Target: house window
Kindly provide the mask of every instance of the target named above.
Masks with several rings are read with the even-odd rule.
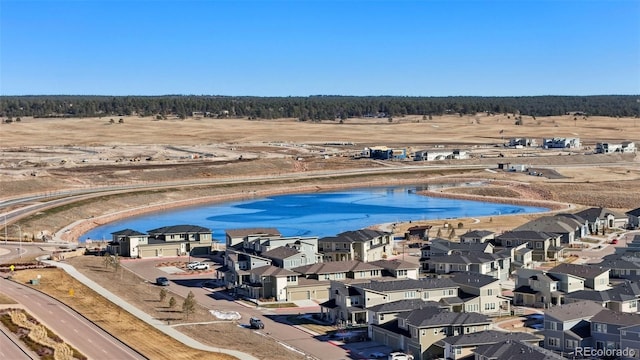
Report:
[[[406,276],[407,274],[407,270],[398,270],[397,273],[398,276]]]
[[[422,295],[423,299],[428,299],[429,297],[429,292],[427,291],[423,291]]]
[[[359,303],[359,297],[351,297],[351,304],[354,305],[358,305]]]
[[[606,324],[598,323],[593,323],[593,331],[596,332],[602,333],[606,333],[607,329],[607,328]]]
[[[565,348],[569,349],[573,349],[577,347],[577,342],[578,341],[574,340],[567,339],[565,342]]]
[[[295,276],[287,276],[287,282],[293,282],[297,281],[297,276],[293,275]]]
[[[495,310],[496,306],[495,308],[495,303],[485,303],[485,311],[490,310]]]
[[[559,345],[559,339],[557,338],[549,337],[547,340],[547,344],[552,347],[558,347]]]
[[[370,276],[379,276],[379,270],[371,270],[370,272]]]
[[[462,351],[462,349],[458,347],[456,347],[455,350],[455,354],[457,355],[461,355]]]
[[[507,240],[506,242],[506,246],[509,247],[513,246],[512,245],[512,241],[511,240]]]
[[[637,301],[635,300],[633,300],[629,302],[629,307],[632,308],[636,308],[637,306]]]
[[[404,298],[407,299],[412,299],[417,297],[417,292],[415,291],[406,291],[404,295]]]
[[[487,291],[487,295],[490,296],[494,295],[493,294],[493,289],[488,289]]]
[[[326,280],[330,280],[330,274],[324,274],[324,279]]]
[[[541,249],[543,248],[543,244],[540,242],[536,242],[536,247],[537,249]]]
[[[557,327],[557,323],[553,321],[545,321],[544,328],[548,330],[558,330]]]

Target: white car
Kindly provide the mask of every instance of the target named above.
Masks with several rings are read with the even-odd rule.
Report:
[[[187,267],[188,269],[193,270],[205,270],[209,269],[209,265],[205,263],[199,262],[192,262],[187,265]]]

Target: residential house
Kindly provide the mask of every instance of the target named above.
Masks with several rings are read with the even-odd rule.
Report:
[[[473,333],[490,329],[493,323],[487,316],[476,313],[457,313],[431,306],[429,306],[398,314],[396,319],[380,324],[370,324],[370,334],[372,340],[403,352],[413,355],[415,359],[427,359],[440,357],[444,355],[443,347],[435,345],[447,337]]]
[[[504,341],[494,344],[479,346],[473,351],[475,360],[520,360],[524,359],[529,360],[565,360],[566,358],[551,351],[540,347],[536,345],[532,345],[527,342],[514,340],[504,340]]]
[[[616,254],[623,256],[627,258],[627,260],[636,262],[640,261],[640,235],[635,235],[631,241],[627,241],[623,247],[619,247],[615,248]]]
[[[419,275],[419,265],[410,262],[397,259],[391,260],[379,260],[370,262],[370,264],[383,268],[383,276],[390,276],[394,278],[401,279],[405,278],[412,279],[418,279]]]
[[[502,296],[502,290],[499,280],[491,276],[465,272],[459,272],[451,274],[450,279],[459,286],[458,296],[463,302],[463,311],[481,313],[490,316],[498,316],[506,314],[510,314],[510,305],[511,299]]]
[[[473,356],[473,352],[478,346],[491,345],[507,340],[514,341],[521,341],[536,345],[541,341],[539,337],[529,333],[521,332],[511,332],[507,333],[503,331],[491,330],[485,330],[478,332],[447,337],[439,341],[436,345],[442,348],[444,352],[444,359],[450,360],[469,359]]]
[[[514,296],[513,301],[514,305],[522,306],[545,307],[562,304],[566,294],[584,289],[584,279],[568,274],[564,274],[560,279],[541,270],[527,269],[519,269],[516,271],[515,288],[513,291]]]
[[[607,229],[621,228],[625,228],[628,223],[628,217],[624,214],[608,209],[600,207],[593,207],[574,213],[578,216],[586,220],[588,224],[588,232],[594,235],[602,233]]]
[[[413,226],[407,229],[405,237],[408,241],[425,241],[429,240],[429,230],[433,227],[430,225],[422,225],[418,226]]]
[[[628,226],[631,228],[635,229],[639,227],[640,227],[640,208],[636,208],[625,213],[628,217]]]
[[[613,254],[604,258],[603,261],[597,264],[599,266],[610,269],[610,278],[617,279],[640,279],[640,257],[635,257],[618,254]]]
[[[530,269],[533,268],[533,249],[528,248],[526,243],[514,247],[506,248],[512,250],[512,259],[510,273],[520,268],[526,268]]]
[[[434,149],[428,149],[416,151],[414,152],[413,161],[435,161],[451,159],[468,159],[469,157],[468,152],[458,149],[447,149],[438,148]]]
[[[531,256],[534,261],[548,261],[559,260],[563,255],[563,249],[561,246],[560,239],[561,235],[558,234],[527,230],[517,230],[512,231],[508,231],[496,237],[496,243],[504,247],[515,247],[524,244],[533,251]]]
[[[259,267],[248,271],[250,280],[241,284],[236,288],[237,293],[250,298],[263,300],[268,299],[272,299],[276,301],[288,301],[287,294],[287,287],[293,285],[297,285],[299,274],[283,268],[270,265]]]
[[[579,291],[566,295],[565,300],[568,302],[573,302],[583,300],[589,300],[597,303],[606,308],[616,311],[626,313],[636,313],[640,312],[639,304],[640,300],[640,288],[637,282],[626,281],[607,290],[602,291],[588,290]]]
[[[392,233],[368,229],[343,232],[334,237],[326,237],[319,239],[318,244],[319,248],[319,252],[323,254],[324,261],[340,261],[357,260],[366,262],[390,258],[392,251]]]
[[[490,231],[486,230],[472,230],[460,235],[459,240],[460,238],[460,243],[485,243],[495,238],[495,232]]]
[[[189,254],[196,255],[206,255],[210,253],[212,245],[212,233],[210,229],[194,225],[173,225],[147,231],[148,235],[141,234],[129,229],[113,233],[112,249],[122,255],[127,253],[133,257],[145,258],[169,256],[184,256]]]
[[[504,280],[508,280],[511,267],[511,256],[510,252],[501,252],[496,254],[478,253],[469,253],[458,255],[434,256],[421,262],[423,271],[439,274],[448,274],[454,272],[469,272],[478,274],[489,275],[497,279]]]
[[[607,309],[603,309],[597,314],[591,318],[591,324],[592,346],[596,349],[610,349],[627,350],[627,354],[622,354],[621,358],[636,358],[640,352],[640,338],[637,337],[637,328],[640,323],[640,314],[635,314],[623,313]],[[634,350],[634,355],[628,356],[630,350]]]
[[[578,264],[562,263],[547,271],[547,274],[550,274],[557,278],[563,278],[565,273],[573,276],[581,278],[584,280],[584,287],[597,291],[609,289],[609,275],[610,269],[594,265],[582,265]]]
[[[107,245],[107,251],[111,254],[127,257],[136,258],[140,257],[139,250],[139,245],[144,245],[148,244],[148,235],[131,229],[126,229],[111,233],[112,237],[112,241]]]
[[[543,138],[542,145],[543,149],[578,149],[581,147],[580,138],[563,138],[555,137],[553,138]]]
[[[261,257],[266,258],[271,260],[273,265],[286,269],[291,269],[296,267],[308,265],[316,263],[317,259],[315,256],[309,257],[305,253],[301,252],[295,248],[286,246],[282,246],[260,253]]]
[[[603,310],[603,306],[594,302],[588,301],[579,301],[574,303],[570,303],[550,308],[545,311],[544,318],[544,329],[542,333],[544,336],[544,348],[558,352],[565,353],[570,353],[574,352],[576,348],[583,348],[591,346],[591,318]]]
[[[243,228],[241,229],[229,229],[225,230],[226,246],[227,249],[234,248],[240,248],[243,246],[246,239],[249,239],[261,237],[266,237],[281,236],[280,231],[274,228]]]
[[[342,282],[344,283],[331,282],[330,295],[331,299],[326,303],[321,304],[321,311],[330,322],[343,321],[350,323],[367,323],[368,319],[367,309],[377,305],[403,300],[417,300],[438,302],[444,298],[458,298],[458,286],[449,279],[436,279],[426,278],[418,280],[413,279],[391,280],[373,280],[366,282],[362,281]],[[342,294],[347,294],[351,297],[348,301],[335,297]],[[456,310],[463,310],[460,304]]]
[[[447,305],[434,301],[427,301],[420,299],[409,299],[405,300],[399,300],[387,303],[384,303],[367,308],[368,314],[368,324],[380,325],[396,319],[399,314],[411,311],[415,309],[419,309],[427,307],[434,307],[443,309],[447,309]]]
[[[514,231],[534,231],[544,233],[560,235],[560,244],[571,244],[583,237],[587,234],[587,227],[586,220],[579,218],[572,214],[558,214],[560,215],[548,216],[543,216],[528,222],[514,229]]]

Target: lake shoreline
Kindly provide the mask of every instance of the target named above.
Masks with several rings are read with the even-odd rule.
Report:
[[[82,236],[97,227],[126,218],[162,211],[177,209],[196,205],[213,204],[224,202],[246,200],[278,195],[305,193],[326,192],[326,191],[389,186],[442,184],[440,185],[479,182],[483,184],[488,184],[492,182],[486,179],[462,178],[441,178],[422,181],[418,181],[414,179],[400,180],[391,180],[372,183],[324,184],[320,183],[294,187],[272,187],[261,190],[244,190],[222,195],[216,195],[187,199],[137,207],[77,221],[57,232],[54,237],[65,242],[82,244],[86,241],[78,241]],[[491,197],[475,195],[448,193],[445,191],[450,187],[442,187],[438,191],[430,190],[421,190],[416,193],[425,196],[508,204],[526,206],[544,207],[554,211],[566,209],[568,205],[546,200],[524,199]],[[370,225],[369,228],[379,228],[385,224]]]

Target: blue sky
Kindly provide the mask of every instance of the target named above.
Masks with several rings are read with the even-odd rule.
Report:
[[[640,94],[640,1],[628,0],[446,1],[363,0],[323,1],[290,0],[286,1],[164,1],[160,0],[108,1],[0,0],[0,94],[145,95],[182,94],[211,95],[298,96],[319,95],[492,96]]]

